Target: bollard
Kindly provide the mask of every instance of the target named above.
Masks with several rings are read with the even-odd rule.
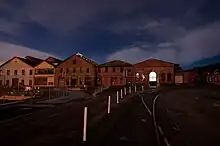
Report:
[[[131,89],[131,86],[129,86],[129,91],[130,95],[132,91]]]
[[[144,91],[144,86],[142,84],[142,91]]]
[[[119,91],[117,91],[117,104],[119,104]]]
[[[121,100],[123,97],[123,89],[121,89]]]
[[[87,107],[85,107],[84,110],[84,121],[83,134],[83,142],[86,142],[87,126]]]
[[[110,106],[111,102],[111,96],[109,96],[108,99],[108,114],[110,114],[110,108],[111,104]]]
[[[135,92],[137,92],[137,88],[135,84]]]
[[[126,96],[126,87],[124,87],[124,93]]]

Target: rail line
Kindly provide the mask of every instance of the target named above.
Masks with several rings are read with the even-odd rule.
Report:
[[[159,136],[162,136],[163,138],[163,140],[166,146],[171,146],[169,142],[164,133],[164,132],[159,124],[157,123],[155,113],[156,103],[159,97],[159,93],[156,97],[154,97],[153,101],[153,105],[152,112],[150,109],[147,105],[145,101],[143,96],[142,95],[138,93],[138,96],[141,98],[142,102],[142,103],[148,112],[151,117],[152,117],[155,131],[157,138],[157,140],[158,146],[160,146],[160,143]]]

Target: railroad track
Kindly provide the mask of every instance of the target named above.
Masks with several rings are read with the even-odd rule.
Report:
[[[157,100],[159,99],[159,94],[158,94],[153,98],[152,109],[150,109],[148,104],[147,103],[144,99],[143,95],[142,95],[144,92],[140,93],[138,93],[138,95],[141,99],[142,103],[149,114],[153,121],[153,124],[155,131],[157,139],[157,142],[158,146],[161,146],[161,142],[160,137],[162,138],[163,142],[166,146],[171,146],[166,136],[165,135],[164,131],[163,131],[161,126],[159,124],[156,119],[156,112],[155,114]],[[152,91],[148,91],[148,94],[154,93],[157,91],[155,90],[150,90]]]

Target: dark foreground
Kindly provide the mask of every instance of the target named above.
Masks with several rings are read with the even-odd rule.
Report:
[[[115,91],[118,89],[112,89],[99,95],[98,97],[85,100],[71,102],[57,106],[34,111],[29,115],[20,119],[8,122],[1,123],[0,128],[0,137],[1,145],[6,146],[16,145],[17,146],[52,146],[81,145],[110,146],[114,145],[127,146],[140,146],[144,145],[153,146],[157,146],[157,140],[152,118],[147,111],[142,102],[141,98],[137,94],[133,93],[120,101],[120,104],[116,104],[116,96]],[[153,106],[153,101],[156,95],[160,95],[156,103],[155,109],[156,121],[162,128],[169,142],[173,146],[198,146],[219,146],[220,144],[219,136],[220,110],[220,96],[218,89],[208,87],[192,88],[179,88],[169,87],[157,89],[153,92],[149,89],[144,92],[143,98],[150,110],[152,111]],[[83,110],[86,105],[88,108],[88,123],[87,142],[82,144],[83,116]],[[112,95],[112,105],[110,115],[107,115],[107,99],[108,95]],[[160,144],[164,145],[161,138]]]

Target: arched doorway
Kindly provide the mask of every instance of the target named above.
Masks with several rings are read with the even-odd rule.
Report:
[[[156,72],[150,72],[149,75],[149,86],[152,87],[156,87],[157,85],[157,76]]]

